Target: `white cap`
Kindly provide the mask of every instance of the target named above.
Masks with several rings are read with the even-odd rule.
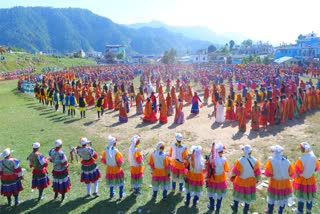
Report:
[[[216,144],[215,145],[215,149],[218,153],[222,152],[225,148],[223,144],[220,142]]]
[[[110,135],[108,137],[108,143],[109,147],[112,147],[114,143],[118,142],[116,141],[118,140],[114,137]]]
[[[157,144],[157,145],[156,149],[159,150],[160,150],[160,148],[165,146],[164,142],[163,141],[159,141]]]
[[[9,156],[11,152],[10,149],[11,148],[9,148],[5,149],[2,153],[1,156],[5,157]]]
[[[191,148],[191,152],[201,152],[202,151],[202,147],[200,146],[192,146]]]
[[[181,133],[176,133],[176,140],[178,141],[182,141],[183,139],[183,137]]]
[[[134,135],[131,139],[131,143],[135,144],[140,140],[140,136],[136,134],[137,135]]]
[[[40,148],[40,143],[38,142],[36,142],[32,144],[32,148],[35,149],[36,149]]]
[[[279,145],[273,145],[275,146],[271,146],[271,151],[276,153],[280,153],[285,149]]]
[[[84,137],[80,139],[81,145],[87,145],[85,144],[89,143],[88,139]]]
[[[310,152],[311,150],[311,148],[308,142],[302,142],[301,144],[300,142],[300,147],[305,148],[303,149],[307,152]]]
[[[54,143],[55,147],[60,147],[62,144],[62,140],[61,139],[57,139]]]

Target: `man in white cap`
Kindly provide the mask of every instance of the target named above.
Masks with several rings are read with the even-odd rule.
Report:
[[[42,199],[43,191],[46,188],[50,185],[50,180],[48,176],[47,165],[48,167],[48,161],[46,157],[42,154],[41,154],[39,150],[40,148],[40,144],[41,143],[37,142],[32,144],[33,151],[31,153],[27,158],[28,159],[30,168],[33,168],[32,175],[32,189],[33,189],[37,188],[39,192],[38,199],[39,202]]]
[[[1,189],[1,195],[6,196],[7,198],[8,205],[11,206],[11,196],[13,195],[15,200],[15,204],[16,206],[20,204],[19,197],[19,192],[23,190],[21,179],[23,179],[23,176],[19,160],[14,158],[10,155],[11,153],[10,149],[8,148],[2,152],[0,156],[4,157],[4,159],[0,161],[0,167]]]
[[[108,141],[108,145],[104,151],[103,150],[102,155],[101,162],[102,162],[107,165],[106,172],[106,179],[107,185],[110,189],[110,198],[113,198],[114,194],[114,189],[115,187],[119,187],[119,196],[121,200],[123,198],[124,190],[124,174],[123,170],[121,166],[123,162],[123,156],[118,150],[116,147],[116,144],[118,140],[114,137],[110,135],[109,134]]]
[[[232,168],[232,175],[231,180],[233,183],[233,198],[234,202],[231,206],[234,213],[237,213],[238,209],[239,202],[244,202],[245,204],[243,211],[244,214],[247,214],[249,211],[250,203],[256,200],[256,183],[259,181],[261,173],[260,167],[260,163],[255,157],[251,156],[252,150],[251,145],[246,145],[241,147],[245,155],[236,160]]]
[[[169,158],[167,153],[164,152],[164,148],[165,146],[164,142],[161,141],[157,143],[156,150],[155,149],[151,155],[150,155],[148,164],[151,168],[152,172],[152,179],[153,195],[153,199],[157,198],[157,193],[160,187],[163,191],[162,193],[163,199],[167,199],[167,192],[169,188],[170,184],[170,158]]]
[[[211,210],[215,210],[215,213],[218,214],[220,211],[222,200],[222,199],[226,197],[227,187],[228,187],[227,178],[227,174],[229,171],[229,165],[227,160],[223,155],[223,151],[225,148],[223,144],[221,143],[213,143],[212,146],[211,153],[208,160],[207,165],[207,193],[210,202],[208,208]],[[215,204],[215,200],[217,200],[216,207]]]
[[[183,191],[183,187],[184,181],[187,171],[187,169],[185,165],[186,164],[186,160],[189,154],[186,146],[182,145],[182,143],[183,137],[181,133],[176,133],[176,142],[173,142],[171,148],[170,146],[169,155],[171,158],[171,164],[172,184],[172,191],[175,191],[177,181],[179,184],[179,191],[181,192]]]
[[[54,143],[54,148],[52,148],[49,152],[49,159],[53,164],[53,172],[52,170],[53,176],[53,184],[52,186],[55,193],[54,198],[55,199],[57,198],[59,193],[62,195],[62,201],[63,201],[65,197],[65,193],[69,191],[71,187],[71,182],[68,173],[68,163],[67,158],[65,154],[62,150],[62,141],[61,139],[57,139]]]
[[[140,188],[142,184],[144,175],[144,171],[143,162],[144,158],[141,149],[139,148],[140,142],[140,136],[138,135],[134,135],[131,140],[131,144],[130,146],[128,155],[129,155],[130,168],[131,178],[131,186],[134,190],[134,194],[138,195],[141,194]]]
[[[298,205],[297,214],[303,214],[304,205],[306,202],[307,214],[311,214],[312,212],[313,201],[316,195],[317,189],[317,184],[316,177],[313,172],[320,171],[320,161],[316,157],[311,149],[309,143],[304,142],[300,144],[300,147],[302,154],[298,159],[295,164],[296,176],[293,183],[294,192],[296,199],[297,197]]]
[[[290,180],[295,174],[293,166],[287,158],[282,155],[284,148],[278,145],[276,145],[271,147],[271,151],[273,152],[273,156],[269,158],[265,166],[265,170],[264,174],[268,177],[270,177],[269,182],[267,196],[268,210],[267,208],[266,213],[271,214],[273,213],[274,205],[279,205],[278,214],[282,214],[285,207],[288,203],[288,199],[292,197],[292,185]]]
[[[91,193],[91,183],[95,184],[94,185],[94,189],[93,194],[96,197],[98,197],[98,181],[101,176],[101,172],[98,167],[96,163],[96,159],[98,158],[98,154],[97,153],[93,148],[88,145],[90,142],[87,138],[83,137],[80,139],[81,147],[77,148],[77,154],[82,158],[81,165],[82,163],[81,170],[82,170],[81,175],[81,179],[80,181],[85,183],[87,188],[87,193],[86,197],[90,197]]]

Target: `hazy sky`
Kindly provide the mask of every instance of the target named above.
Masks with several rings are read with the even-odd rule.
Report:
[[[253,39],[267,41],[277,44],[281,42],[293,43],[300,33],[305,34],[313,31],[319,33],[320,23],[318,13],[320,2],[319,0],[252,0],[156,0],[57,0],[0,0],[0,7],[5,8],[9,8],[15,6],[41,6],[86,8],[97,14],[107,17],[120,24],[128,24],[140,22],[149,22],[153,20],[157,20],[172,25],[197,25],[206,26],[217,33],[236,32]]]

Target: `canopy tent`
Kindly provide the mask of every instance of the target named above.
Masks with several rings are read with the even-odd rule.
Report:
[[[286,57],[277,58],[279,59],[274,60],[275,63],[280,64],[290,64],[297,63],[298,61],[297,59],[293,57],[285,56]]]

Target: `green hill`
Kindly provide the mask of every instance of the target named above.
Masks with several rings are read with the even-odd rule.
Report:
[[[166,49],[175,48],[179,52],[183,53],[188,50],[195,50],[208,47],[209,42],[189,39],[180,34],[171,32],[163,28],[152,28],[148,27],[137,29],[133,29],[123,25],[116,24],[109,19],[95,14],[88,10],[75,8],[64,8],[60,9],[47,7],[16,7],[8,9],[0,9],[0,30],[1,34],[0,41],[0,45],[20,47],[24,48],[29,51],[37,51],[61,53],[73,52],[82,49],[86,51],[93,50],[104,52],[105,45],[110,44],[123,44],[127,46],[129,51],[145,54],[162,54]]]
[[[37,70],[37,71],[41,71],[44,68],[54,68],[52,67],[60,68],[73,66],[88,65],[95,65],[96,63],[95,61],[88,59],[76,58],[64,57],[50,56],[42,55],[38,55],[26,53],[7,53],[3,55],[2,56],[6,59],[0,61],[0,72],[14,71],[18,69],[21,69],[26,68],[31,66]]]

